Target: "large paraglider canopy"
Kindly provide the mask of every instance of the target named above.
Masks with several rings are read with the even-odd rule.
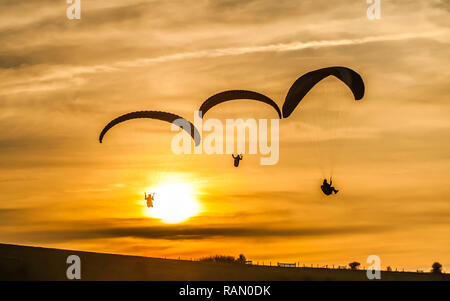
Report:
[[[281,120],[282,117],[281,112],[277,104],[273,100],[266,96],[260,93],[252,91],[244,90],[228,90],[230,91],[225,91],[214,95],[207,99],[201,106],[199,112],[200,117],[203,117],[206,113],[210,109],[217,105],[228,101],[242,99],[246,99],[253,100],[265,103],[269,105],[274,108],[278,115]]]
[[[100,134],[99,138],[99,142],[102,143],[105,134],[113,127],[118,124],[129,120],[142,118],[146,118],[159,120],[164,121],[175,124],[187,132],[194,140],[196,146],[200,145],[200,135],[196,127],[192,123],[185,119],[177,115],[171,113],[158,111],[139,111],[125,114],[116,118],[107,124]]]
[[[287,95],[282,109],[284,118],[289,117],[307,93],[320,81],[329,76],[334,76],[346,84],[351,90],[354,96],[355,100],[359,100],[363,98],[365,89],[364,83],[360,75],[351,69],[344,67],[328,67],[307,73],[298,78],[291,87]]]

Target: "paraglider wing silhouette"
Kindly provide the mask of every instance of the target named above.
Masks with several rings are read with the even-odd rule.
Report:
[[[252,91],[244,90],[230,90],[228,91],[221,92],[212,96],[205,101],[200,107],[199,112],[200,117],[203,117],[206,113],[209,110],[213,107],[224,102],[241,99],[246,99],[253,100],[265,103],[273,107],[276,111],[280,119],[282,118],[281,112],[277,104],[273,100],[266,96],[260,93]]]
[[[176,124],[188,133],[194,140],[196,146],[200,145],[200,135],[196,127],[192,123],[185,119],[177,115],[171,113],[158,111],[139,111],[130,113],[117,117],[106,125],[100,134],[99,138],[99,142],[102,143],[105,134],[113,127],[118,124],[129,120],[143,118],[155,119],[165,121],[171,123],[177,121]],[[188,130],[190,126],[190,131]]]
[[[336,77],[347,85],[351,90],[354,96],[355,100],[359,100],[363,98],[365,90],[364,83],[360,75],[351,69],[344,67],[329,67],[327,68],[319,69],[305,74],[298,78],[291,87],[287,95],[282,109],[283,113],[283,118],[289,117],[304,97],[318,82],[331,75]]]

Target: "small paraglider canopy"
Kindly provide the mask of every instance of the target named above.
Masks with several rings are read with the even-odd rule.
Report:
[[[215,106],[222,103],[234,100],[245,99],[253,100],[268,104],[276,111],[280,119],[282,118],[281,112],[277,104],[273,100],[266,96],[260,93],[252,91],[244,90],[228,90],[230,91],[225,91],[214,95],[207,99],[200,107],[199,112],[200,117],[203,117],[206,113],[208,111]]]
[[[354,96],[355,100],[359,100],[363,98],[365,90],[364,83],[360,75],[351,69],[344,67],[329,67],[327,68],[319,69],[305,74],[298,78],[291,87],[287,95],[282,109],[283,113],[283,118],[289,117],[308,92],[320,81],[329,76],[334,76],[346,84],[351,90]]]
[[[194,140],[196,146],[200,145],[200,134],[197,129],[192,123],[185,119],[177,115],[171,113],[158,111],[138,111],[119,116],[107,124],[101,132],[99,138],[99,142],[102,143],[104,137],[107,132],[113,127],[118,124],[129,120],[142,118],[146,118],[159,120],[164,121],[175,124],[187,132]]]

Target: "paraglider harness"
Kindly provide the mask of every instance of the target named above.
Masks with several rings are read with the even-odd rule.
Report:
[[[234,154],[232,156],[234,160],[234,166],[237,167],[239,166],[240,160],[244,159],[243,158],[243,156],[244,155],[240,154],[235,157]]]
[[[332,178],[330,178],[330,182],[329,184],[325,178],[324,181],[321,187],[322,190],[325,195],[330,195],[334,192],[335,194],[339,191],[332,187]]]
[[[147,202],[147,206],[148,208],[153,207],[154,195],[156,194],[154,193],[151,195],[147,195],[146,192],[144,193],[145,199]]]

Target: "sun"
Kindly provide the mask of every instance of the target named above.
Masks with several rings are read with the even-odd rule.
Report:
[[[149,208],[146,208],[146,215],[150,217],[160,219],[162,222],[172,224],[184,222],[191,217],[196,216],[200,211],[200,205],[196,198],[195,198],[193,186],[187,183],[171,181],[163,183],[155,187],[148,188],[146,193],[155,193],[154,198],[153,207]]]

